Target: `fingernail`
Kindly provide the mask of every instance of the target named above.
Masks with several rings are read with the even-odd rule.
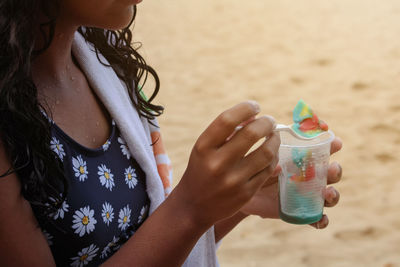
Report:
[[[326,203],[327,201],[330,205],[333,201],[337,196],[337,194],[335,190],[333,189],[329,189],[329,193],[328,191],[326,198]]]
[[[340,178],[342,175],[342,168],[340,164],[338,162],[337,165],[339,169],[339,171],[337,173],[337,178]]]
[[[333,201],[337,196],[337,194],[335,190],[332,190],[331,197],[329,203],[332,203]]]
[[[273,129],[277,128],[276,127],[276,122],[275,118],[269,115],[264,115],[264,117],[265,117],[272,121],[273,125]]]
[[[324,228],[326,228],[329,224],[329,219],[326,215],[325,218],[325,223]]]
[[[248,100],[248,101],[254,108],[257,114],[258,113],[260,112],[260,107],[258,103],[256,101],[252,100]]]

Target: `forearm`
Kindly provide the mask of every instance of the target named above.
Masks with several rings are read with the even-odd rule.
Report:
[[[248,215],[245,214],[239,211],[234,215],[226,219],[222,220],[215,224],[214,229],[216,242],[218,242],[239,224],[242,220],[248,216]]]
[[[153,214],[147,218],[145,222],[133,236],[124,244],[119,251],[103,264],[103,266],[144,266],[148,267],[155,266],[181,266],[200,237],[212,225],[199,225],[182,206],[179,200],[172,192],[163,204],[161,204]]]

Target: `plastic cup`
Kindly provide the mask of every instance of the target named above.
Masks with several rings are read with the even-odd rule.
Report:
[[[281,131],[281,145],[279,151],[279,163],[282,167],[282,171],[279,176],[279,207],[281,219],[289,223],[296,224],[308,224],[317,222],[322,218],[324,203],[324,190],[327,184],[327,176],[330,153],[330,145],[334,138],[334,135],[332,131],[325,132],[316,138],[309,140],[300,140],[288,133]]]

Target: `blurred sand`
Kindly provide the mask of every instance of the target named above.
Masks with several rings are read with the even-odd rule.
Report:
[[[163,1],[145,0],[139,7],[134,39],[143,42],[142,52],[149,63],[157,69],[163,87],[157,99],[167,110],[160,120],[167,148],[174,166],[174,178],[178,181],[186,166],[191,148],[198,136],[220,112],[243,100],[254,99],[261,103],[262,113],[273,115],[279,122],[290,123],[292,109],[300,97],[308,102],[344,142],[344,149],[332,159],[341,162],[344,169],[343,181],[337,185],[342,197],[340,204],[335,208],[326,210],[331,222],[326,230],[318,231],[306,226],[293,226],[277,220],[263,220],[259,218],[248,218],[226,238],[218,252],[222,266],[400,266],[400,41],[400,1],[394,0],[296,0],[257,0],[249,1],[227,0],[185,0]]]

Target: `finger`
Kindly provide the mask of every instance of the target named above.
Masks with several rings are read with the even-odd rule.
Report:
[[[215,148],[220,146],[225,143],[226,139],[234,132],[236,127],[240,124],[248,120],[252,117],[258,114],[260,110],[259,105],[254,101],[247,101],[236,105],[220,114],[207,128],[201,135],[198,140],[199,145],[202,147],[206,147]]]
[[[325,215],[323,215],[320,221],[319,221],[315,223],[309,225],[317,229],[323,229],[327,227],[329,223],[329,220],[327,216]]]
[[[282,168],[278,163],[275,169],[273,174],[272,175],[277,177],[281,172],[282,170]]]
[[[334,162],[330,164],[328,168],[328,172],[327,183],[330,184],[336,183],[340,181],[342,176],[342,168],[340,164],[336,162]]]
[[[221,149],[221,153],[228,155],[232,157],[238,158],[238,156],[244,156],[250,149],[254,144],[262,138],[271,136],[275,127],[275,122],[273,118],[269,116],[262,116],[253,121],[245,126],[234,135],[229,142],[226,143]],[[280,136],[276,135],[278,138],[273,138],[274,142],[278,141]]]
[[[227,141],[228,141],[241,129],[248,124],[256,119],[256,116],[252,116],[251,118],[244,122],[240,124],[236,127],[234,131],[226,140]]]
[[[267,180],[266,180],[262,186],[263,188],[268,187],[274,184],[277,184],[279,179],[278,176],[281,171],[282,171],[282,168],[278,163],[275,168],[275,169],[271,175],[271,177]]]
[[[274,172],[268,180],[266,181],[265,182],[262,186],[263,188],[268,187],[274,184],[277,184],[278,182],[278,176],[275,175],[275,170]]]
[[[272,178],[272,173],[274,172],[274,168],[276,168],[272,166],[268,166],[268,167],[264,169],[260,172],[255,175],[247,182],[246,187],[247,185],[247,190],[253,194],[259,190],[265,183],[267,183],[270,178]]]
[[[340,197],[340,193],[334,188],[333,187],[329,187],[324,190],[324,192],[325,204],[324,202],[325,207],[332,207],[336,205],[339,201]]]
[[[343,144],[340,138],[336,137],[335,137],[331,144],[331,146],[330,153],[333,154],[337,152],[342,149]]]
[[[279,160],[278,157],[278,152],[280,144],[280,139],[279,134],[273,133],[270,138],[263,143],[255,150],[250,153],[245,157],[241,161],[238,165],[238,172],[243,175],[251,177],[264,169],[272,164],[273,171],[274,171]]]

